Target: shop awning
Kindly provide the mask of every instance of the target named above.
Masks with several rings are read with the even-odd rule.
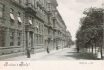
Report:
[[[18,17],[18,20],[21,24],[22,22],[22,21],[20,17]]]
[[[15,21],[14,16],[11,12],[10,15],[10,17],[13,21],[14,19]]]
[[[29,23],[32,24],[32,22],[33,21],[29,20]]]

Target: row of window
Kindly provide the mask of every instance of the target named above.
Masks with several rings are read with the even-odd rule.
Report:
[[[14,46],[14,35],[15,37],[14,33],[15,32],[10,32],[10,46]],[[20,46],[21,44],[21,33],[18,32],[17,35],[17,45]]]
[[[46,8],[46,10],[52,11],[53,8],[51,4],[47,2],[46,0],[43,0],[43,4],[41,0],[14,0],[20,4],[26,4],[26,5],[31,5],[31,7],[33,7],[33,8],[37,8],[37,11],[41,13],[44,15],[44,11],[43,10],[42,7],[41,7],[42,5],[44,5],[44,7]],[[41,6],[39,4],[41,4]],[[40,3],[38,4],[38,3]]]
[[[10,11],[10,18],[11,26],[14,26],[15,21],[14,14],[14,9],[11,8]],[[21,14],[22,13],[18,12],[18,18],[17,16],[18,22],[18,28],[21,28],[21,24],[22,22],[21,18]]]
[[[43,28],[45,29],[44,33],[47,35],[48,34],[58,35],[62,35],[63,34],[59,31],[55,32],[49,29],[49,31],[47,28]]]
[[[39,33],[37,32],[43,33],[44,25],[40,23],[37,22],[35,26],[33,26],[37,28],[35,28],[35,32],[36,32]],[[30,19],[31,22],[28,23],[33,23]]]
[[[35,38],[36,42],[36,44],[43,44],[43,37],[41,36],[36,36],[36,40]]]
[[[10,18],[11,26],[14,26],[15,21],[14,23],[14,19],[15,20],[13,13],[14,13],[14,11],[11,7],[10,12]],[[21,26],[22,21],[20,16],[20,12],[18,12],[18,18],[17,16],[18,22],[18,28],[22,27]],[[4,5],[0,3],[0,18],[3,18],[3,11]]]
[[[30,3],[34,6],[38,6],[38,3],[42,5],[44,5],[45,8],[49,8],[50,7],[51,9],[51,4],[49,4],[46,0],[40,1],[42,0],[14,0],[20,4],[22,4],[26,3],[26,4]],[[42,2],[43,2],[43,3],[42,4]]]
[[[0,3],[0,18],[4,17],[3,16],[3,11],[4,5]],[[10,12],[10,18],[13,20],[15,20],[13,13],[14,13],[14,11],[11,7]],[[18,12],[18,22],[20,22],[21,24],[22,20],[21,22],[20,12]]]
[[[15,21],[13,13],[13,9],[10,9],[10,17],[11,25],[14,26],[14,21]],[[42,31],[43,34],[43,25],[41,25],[41,24],[37,22],[36,26],[37,30],[37,32]],[[18,12],[18,28],[21,28],[21,21],[22,23],[20,16],[20,12]],[[34,18],[31,16],[29,16],[29,24],[31,24],[32,26]]]
[[[11,26],[14,26],[14,22],[15,24],[14,20],[15,22],[14,13],[14,9],[11,8],[10,11],[10,18]],[[18,28],[22,27],[21,26],[22,20],[21,21],[21,16],[19,15],[21,15],[19,11],[18,14],[18,18],[17,16],[18,22]],[[3,17],[3,6],[4,5],[0,4],[0,17]],[[30,16],[29,19],[29,23],[32,24],[33,22],[33,17]],[[47,16],[44,17],[47,18]],[[47,20],[46,19],[46,21],[47,21]]]
[[[5,41],[5,31],[4,30],[0,30],[0,47],[4,47]]]
[[[0,30],[0,47],[4,47],[5,45],[5,35],[6,37],[5,33],[6,34],[4,30]],[[14,32],[10,32],[10,46],[14,46],[14,39],[15,35]],[[21,44],[21,32],[18,32],[17,35],[17,45],[20,46]]]

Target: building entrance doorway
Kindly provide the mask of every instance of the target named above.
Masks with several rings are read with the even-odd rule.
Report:
[[[29,32],[29,45],[31,48],[31,53],[34,53],[34,39],[33,34],[34,36],[33,32]]]

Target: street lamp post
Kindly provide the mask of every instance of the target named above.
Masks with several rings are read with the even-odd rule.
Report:
[[[48,44],[47,49],[47,53],[49,53],[49,47],[50,39],[48,37]]]

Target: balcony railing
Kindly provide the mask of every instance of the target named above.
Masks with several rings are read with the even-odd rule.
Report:
[[[44,21],[44,18],[42,13],[38,11],[37,12],[36,16],[43,21]]]
[[[12,2],[21,7],[24,8],[24,3],[23,2],[19,3],[19,1],[15,0],[11,0]]]
[[[35,7],[31,4],[33,3],[26,3],[26,6],[31,8],[34,9]]]

